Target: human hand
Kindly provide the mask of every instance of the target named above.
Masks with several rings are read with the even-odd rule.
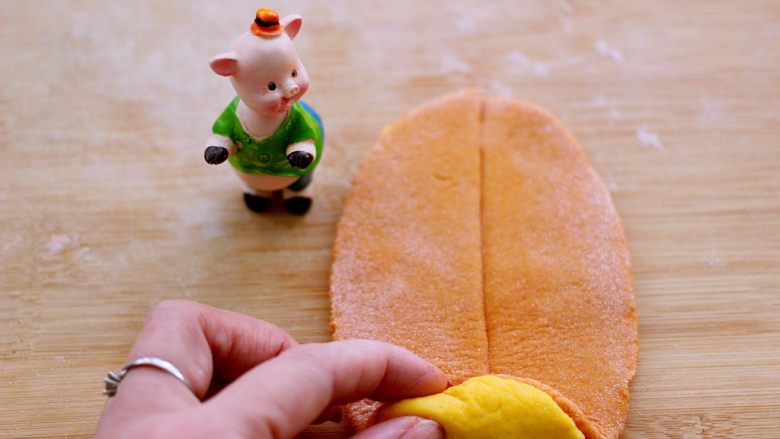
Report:
[[[436,393],[445,390],[447,379],[439,369],[399,347],[377,341],[353,340],[316,344],[299,345],[286,333],[274,325],[243,315],[192,302],[170,301],[160,304],[151,312],[130,354],[131,359],[147,356],[160,357],[174,364],[191,382],[192,392],[173,376],[156,368],[140,367],[132,369],[123,380],[116,395],[107,401],[95,436],[99,438],[293,438],[311,422],[328,418],[338,410],[338,405],[368,397],[376,400],[387,401]],[[354,439],[423,439],[444,437],[437,423],[419,418],[407,417],[383,422],[357,435]]]

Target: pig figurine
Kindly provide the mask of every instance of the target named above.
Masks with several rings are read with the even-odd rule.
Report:
[[[230,78],[237,95],[214,124],[204,155],[206,163],[216,165],[228,160],[246,186],[244,201],[250,210],[260,212],[270,208],[273,192],[281,191],[285,209],[292,214],[304,215],[311,207],[311,199],[306,190],[312,179],[312,174],[322,155],[324,135],[320,116],[308,105],[299,100],[309,87],[308,75],[296,52],[292,42],[301,28],[302,20],[299,16],[287,16],[281,19],[275,10],[264,8],[258,10],[249,30],[233,42],[230,51],[216,56],[209,62],[213,72]]]

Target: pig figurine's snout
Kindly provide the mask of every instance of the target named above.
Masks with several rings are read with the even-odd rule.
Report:
[[[297,84],[293,83],[288,83],[284,88],[284,93],[286,98],[291,98],[295,96],[299,93],[300,89],[300,88]]]

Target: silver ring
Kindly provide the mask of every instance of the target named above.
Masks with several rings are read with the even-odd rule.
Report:
[[[102,393],[109,397],[115,396],[118,390],[119,385],[130,370],[136,367],[143,366],[151,366],[162,370],[171,374],[184,384],[186,385],[189,390],[194,392],[189,381],[183,373],[171,363],[158,357],[141,357],[130,361],[126,364],[117,372],[108,372],[107,378],[104,379],[105,387]]]

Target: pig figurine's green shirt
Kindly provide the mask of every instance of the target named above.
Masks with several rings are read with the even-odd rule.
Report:
[[[241,172],[250,173],[258,173],[281,176],[300,177],[312,171],[318,163],[322,155],[323,139],[323,132],[319,122],[309,109],[308,105],[297,102],[293,104],[287,117],[273,134],[260,140],[256,139],[247,133],[242,126],[236,113],[240,97],[235,97],[214,124],[212,129],[213,133],[230,138],[237,147],[237,152],[228,159],[232,166]],[[286,149],[290,145],[308,140],[313,141],[316,149],[316,156],[314,162],[304,169],[299,169],[291,166],[286,155]]]

